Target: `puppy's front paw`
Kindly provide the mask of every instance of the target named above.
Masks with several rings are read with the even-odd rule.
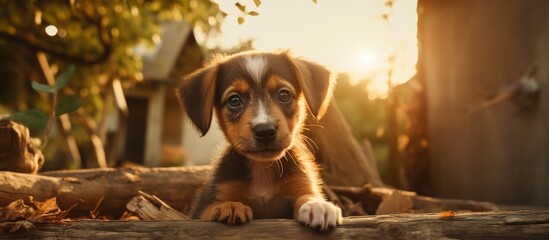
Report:
[[[298,214],[297,220],[303,223],[308,226],[313,227],[320,227],[321,230],[326,230],[330,227],[334,227],[342,223],[342,218],[341,209],[333,204],[324,200],[314,199],[316,200],[310,200],[304,203],[300,208]]]
[[[245,223],[251,221],[253,217],[252,211],[250,207],[239,202],[231,202],[227,201],[213,204],[208,207],[202,215],[201,219],[209,221],[217,221],[226,223],[230,224]]]

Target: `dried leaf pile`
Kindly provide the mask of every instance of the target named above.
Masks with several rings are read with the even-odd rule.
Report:
[[[0,207],[0,230],[7,232],[14,232],[20,230],[27,230],[38,224],[44,223],[51,224],[63,224],[72,220],[93,219],[110,220],[110,217],[106,216],[101,216],[97,210],[102,201],[100,198],[94,210],[90,210],[90,216],[84,216],[74,219],[67,218],[67,216],[76,205],[76,204],[65,210],[63,210],[58,207],[56,197],[50,198],[42,202],[35,200],[31,195],[27,201],[20,199],[12,202],[4,207]],[[120,220],[141,220],[130,212],[125,212],[120,218]]]
[[[48,199],[43,202],[34,200],[32,196],[30,196],[27,204],[23,199],[17,200],[0,209],[0,229],[11,232],[17,231],[21,228],[28,229],[32,227],[36,223],[61,223],[66,216],[75,205],[66,210],[62,210],[57,206],[56,197]]]

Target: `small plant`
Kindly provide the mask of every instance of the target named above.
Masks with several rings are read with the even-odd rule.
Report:
[[[9,116],[8,119],[24,125],[34,131],[42,131],[44,138],[43,144],[38,148],[43,149],[47,143],[47,137],[57,117],[67,113],[73,112],[79,109],[82,105],[82,100],[77,95],[73,94],[64,95],[59,101],[60,90],[64,88],[71,80],[75,72],[75,68],[72,64],[67,70],[58,76],[53,86],[39,83],[32,81],[31,85],[34,90],[41,92],[47,93],[52,95],[51,100],[51,109],[49,114],[35,108],[22,112],[16,112]]]

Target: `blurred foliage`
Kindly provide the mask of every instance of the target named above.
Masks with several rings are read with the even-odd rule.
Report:
[[[386,161],[388,153],[388,146],[386,136],[384,133],[386,128],[386,112],[385,114],[386,99],[370,99],[366,87],[369,81],[365,80],[360,81],[356,84],[352,83],[348,75],[344,74],[340,74],[337,80],[337,84],[335,89],[334,96],[341,111],[352,130],[354,137],[361,146],[366,141],[370,141],[377,161],[379,170],[383,178],[384,177]]]
[[[135,52],[135,45],[142,44],[150,46],[158,43],[161,22],[171,20],[185,20],[207,32],[218,29],[224,15],[215,3],[205,0],[175,0],[153,1],[136,0],[98,1],[80,1],[76,0],[60,1],[42,1],[38,0],[20,1],[0,0],[0,63],[0,73],[3,77],[0,93],[0,102],[13,110],[22,110],[41,104],[38,97],[31,90],[28,83],[31,79],[42,83],[42,73],[36,61],[35,52],[42,51],[48,54],[50,64],[54,70],[73,63],[79,66],[71,86],[85,99],[87,109],[96,119],[103,105],[100,94],[103,87],[110,79],[119,78],[126,87],[142,79],[141,69],[142,65],[141,57]],[[45,28],[51,25],[57,27],[57,34],[51,37],[46,34]],[[43,105],[38,107],[48,107]]]
[[[74,64],[77,70],[74,74],[74,80],[62,91],[62,95],[77,94],[85,103],[75,116],[71,116],[72,128],[68,134],[77,138],[80,152],[99,151],[90,148],[92,135],[97,135],[99,126],[103,126],[106,114],[113,111],[112,94],[112,83],[119,80],[125,88],[132,86],[143,79],[142,68],[142,59],[137,50],[137,46],[152,47],[160,43],[161,26],[163,22],[184,20],[207,34],[218,31],[225,16],[216,3],[206,0],[168,0],[156,1],[134,0],[63,0],[59,1],[37,0],[20,1],[0,0],[0,64],[0,86],[0,114],[36,108],[44,112],[52,112],[54,107],[50,104],[52,95],[38,93],[31,88],[31,81],[51,86],[53,84],[46,75],[58,75],[59,69],[67,69],[69,65]],[[51,144],[43,151],[47,159],[51,159],[60,148]],[[45,53],[47,60],[46,64],[37,57],[40,52]]]
[[[348,75],[342,74],[338,76],[334,96],[340,109],[351,129],[356,140],[362,145],[366,141],[370,141],[382,179],[387,183],[394,173],[389,169],[388,162],[390,147],[390,137],[388,134],[388,117],[387,113],[388,99],[370,99],[366,87],[368,83],[367,79],[360,81],[357,83],[352,83]],[[418,90],[418,86],[416,81],[408,81],[407,83],[393,87],[393,93],[396,100],[396,114],[394,115],[396,119],[395,134],[397,136],[395,154],[401,161],[404,157],[404,152],[410,140],[407,134],[412,127],[410,120],[410,103],[412,102],[414,95]]]

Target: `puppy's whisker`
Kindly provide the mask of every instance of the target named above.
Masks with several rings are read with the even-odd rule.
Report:
[[[303,139],[304,141],[309,147],[313,152],[314,154],[315,149],[318,150],[319,150],[319,149],[318,145],[314,142],[314,140],[309,137],[305,135],[303,135]],[[314,144],[314,148],[313,146]]]
[[[281,159],[277,159],[279,160],[276,160],[277,164],[277,166],[280,166],[280,173],[279,178],[282,178],[284,171],[284,167],[282,161],[281,163]]]
[[[303,170],[300,166],[295,159],[292,154],[288,154],[289,156],[292,160],[292,161],[296,167],[297,167],[301,170]]]
[[[324,126],[323,125],[315,124],[305,124],[304,127],[313,127],[324,128]]]

